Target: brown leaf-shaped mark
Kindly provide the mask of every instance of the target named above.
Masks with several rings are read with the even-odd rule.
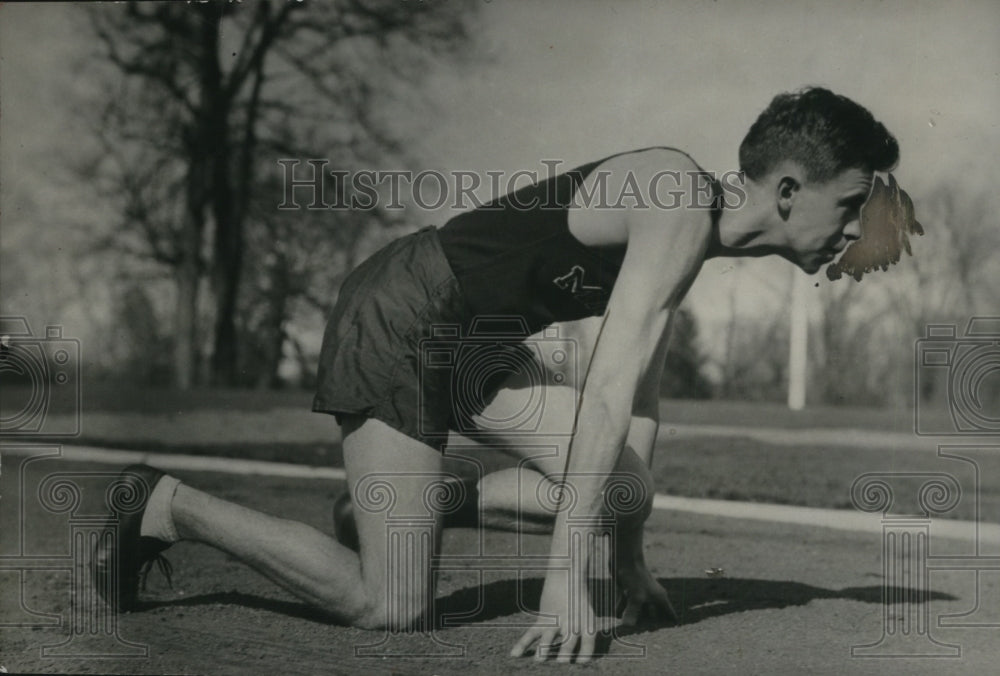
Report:
[[[899,187],[894,177],[890,173],[888,186],[877,176],[870,196],[860,213],[861,237],[850,245],[838,261],[828,266],[826,273],[830,280],[837,280],[845,273],[852,276],[859,282],[864,274],[880,268],[884,271],[900,260],[902,249],[912,256],[909,238],[911,234],[924,235],[923,227],[915,218],[913,202],[907,193]]]

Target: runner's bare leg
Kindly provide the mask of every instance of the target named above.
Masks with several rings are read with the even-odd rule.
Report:
[[[229,553],[305,601],[344,622],[361,627],[381,627],[391,623],[406,624],[421,620],[431,588],[430,557],[437,550],[440,528],[434,528],[428,541],[424,528],[416,538],[427,545],[410,557],[410,577],[416,584],[408,586],[407,598],[387,599],[388,554],[386,548],[386,513],[356,509],[361,548],[361,557],[332,538],[308,525],[258,512],[206,494],[181,483],[172,502],[172,516],[181,538],[203,542]],[[393,474],[385,476],[394,498],[396,513],[425,512],[424,502],[425,488],[440,471],[441,453],[373,419],[347,419],[344,425],[343,444],[348,483],[352,491],[361,478],[373,477],[391,467]],[[387,608],[400,611],[388,617]],[[411,473],[410,479],[392,476]]]

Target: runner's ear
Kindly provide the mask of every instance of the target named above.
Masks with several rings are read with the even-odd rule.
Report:
[[[777,183],[776,193],[778,210],[783,220],[787,220],[791,211],[794,202],[801,187],[800,181],[793,176],[785,175],[780,178]]]

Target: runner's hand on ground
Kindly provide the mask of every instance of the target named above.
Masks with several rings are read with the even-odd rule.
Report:
[[[536,661],[555,657],[560,663],[570,663],[576,655],[576,663],[585,663],[593,658],[598,630],[597,619],[591,605],[586,584],[578,585],[569,591],[562,576],[558,581],[548,578],[543,589],[540,606],[540,618],[535,626],[526,631],[512,649],[511,656],[517,657],[524,656],[534,645]],[[556,626],[552,623],[555,618]]]
[[[680,621],[665,590],[642,563],[619,566],[616,572],[616,581],[622,596],[619,606],[623,626],[635,626],[643,615],[660,620]]]

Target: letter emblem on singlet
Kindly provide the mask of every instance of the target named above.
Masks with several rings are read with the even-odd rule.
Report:
[[[552,281],[560,288],[566,290],[575,295],[585,291],[600,291],[602,287],[596,286],[589,286],[584,284],[585,270],[581,265],[573,265],[570,271],[566,274],[556,278]]]
[[[608,298],[606,293],[602,287],[584,284],[586,271],[581,265],[574,264],[568,273],[557,277],[552,281],[556,286],[568,292],[579,302],[592,311],[603,313]]]

